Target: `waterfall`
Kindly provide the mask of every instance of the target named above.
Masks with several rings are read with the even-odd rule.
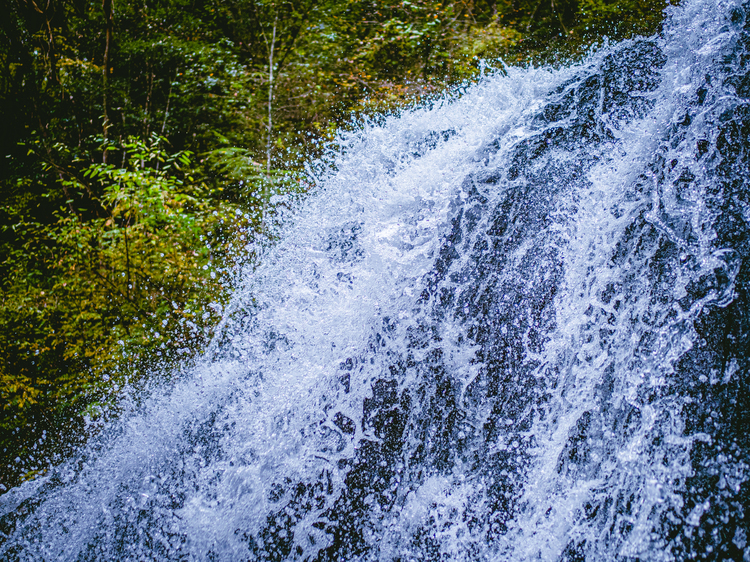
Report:
[[[457,95],[340,134],[335,156],[309,166],[310,196],[285,219],[277,244],[265,250],[258,266],[244,275],[207,354],[179,382],[148,397],[68,462],[0,496],[0,557],[6,560],[609,561],[749,560],[750,396],[748,381],[750,342],[750,5],[734,0],[687,0],[670,12],[662,34],[605,47],[568,69],[500,68]]]

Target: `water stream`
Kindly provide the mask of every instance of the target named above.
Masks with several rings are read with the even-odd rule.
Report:
[[[558,70],[509,68],[489,74],[461,95],[340,135],[341,150],[331,165],[310,164],[311,194],[233,297],[209,352],[189,375],[107,429],[91,448],[43,477],[0,495],[0,558],[9,560],[610,561],[749,560],[750,297],[750,7],[739,1],[686,0],[671,12],[662,36],[625,42],[603,49],[578,65]]]

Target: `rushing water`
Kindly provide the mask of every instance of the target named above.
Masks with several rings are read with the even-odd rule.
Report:
[[[587,561],[749,560],[750,390],[748,386],[750,255],[750,8],[739,2],[687,1],[672,13],[663,36],[623,43],[603,50],[580,65],[558,71],[509,68],[470,88],[461,98],[408,112],[341,138],[343,149],[332,167],[311,166],[312,194],[234,297],[211,351],[187,379],[151,397],[139,413],[127,416],[78,458],[0,497],[0,558],[11,560],[410,560]]]

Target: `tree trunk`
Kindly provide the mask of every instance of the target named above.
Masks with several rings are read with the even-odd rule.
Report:
[[[102,4],[105,20],[105,47],[103,65],[103,137],[105,144],[102,157],[103,163],[107,164],[107,149],[106,142],[108,138],[109,118],[108,111],[108,86],[109,64],[109,57],[113,25],[113,4],[114,0],[103,0]]]
[[[272,111],[273,89],[273,63],[278,17],[278,11],[277,11],[272,32],[272,37],[269,48],[269,80],[268,103],[268,128],[267,151],[267,174],[270,178],[272,142]]]

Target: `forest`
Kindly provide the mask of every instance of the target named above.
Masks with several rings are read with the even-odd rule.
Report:
[[[505,65],[556,65],[578,59],[605,43],[657,32],[668,3],[663,0],[288,0],[4,0],[0,26],[0,288],[0,493],[43,472],[50,462],[58,462],[97,430],[99,421],[118,414],[124,398],[147,386],[167,383],[204,350],[232,290],[238,265],[253,267],[254,248],[273,243],[272,224],[280,194],[305,198],[305,163],[324,154],[338,130],[447,95],[456,97],[488,67],[501,72]]]

